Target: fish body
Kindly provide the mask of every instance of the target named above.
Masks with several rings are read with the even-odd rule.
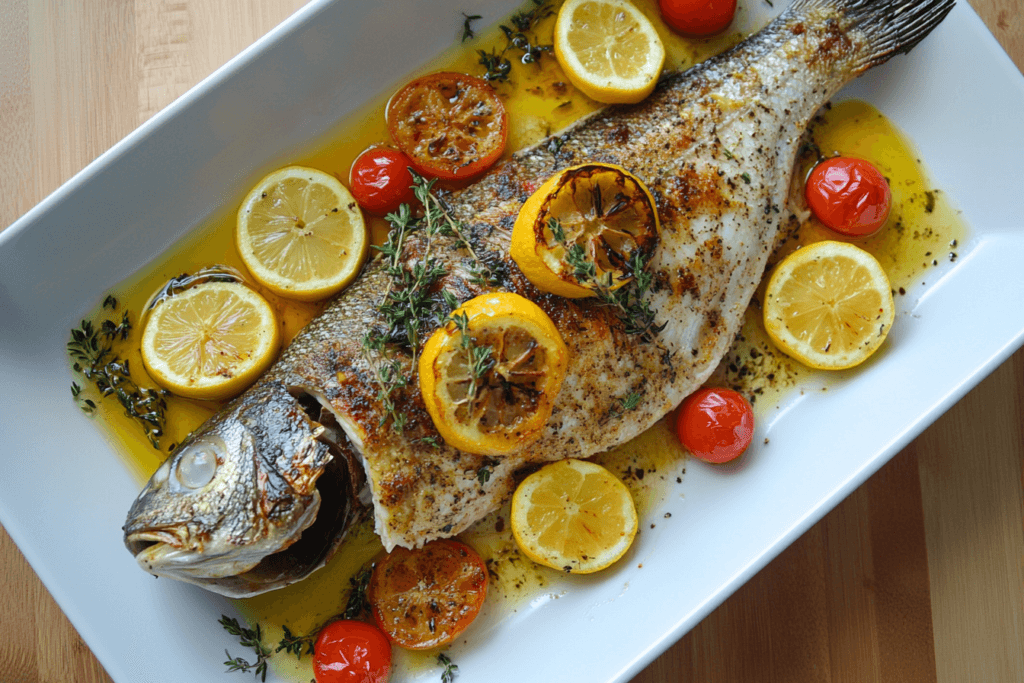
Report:
[[[652,95],[637,105],[609,107],[558,135],[559,145],[545,144],[517,153],[468,187],[442,194],[452,214],[465,224],[472,254],[453,237],[412,235],[404,242],[400,260],[409,268],[434,257],[446,270],[436,284],[462,301],[495,289],[518,293],[537,303],[556,324],[570,352],[566,377],[542,436],[523,451],[495,459],[454,450],[439,439],[413,380],[390,397],[407,422],[399,432],[382,404],[377,374],[384,359],[363,343],[368,332],[382,327],[380,303],[392,284],[382,259],[373,260],[358,279],[296,337],[275,366],[259,382],[194,433],[165,464],[135,502],[125,528],[126,543],[146,570],[176,576],[234,596],[282,586],[326,558],[359,508],[357,494],[364,476],[377,531],[386,547],[412,547],[461,532],[510,496],[520,471],[534,464],[571,457],[585,458],[629,440],[649,428],[708,378],[734,339],[784,222],[794,160],[809,121],[837,90],[860,73],[919,42],[951,10],[952,0],[799,0],[770,25],[732,49],[685,72],[664,78]],[[645,337],[629,333],[615,311],[595,299],[568,299],[542,293],[525,278],[508,255],[512,227],[519,210],[532,191],[558,170],[589,161],[619,164],[644,181],[654,197],[661,223],[661,240],[648,265],[654,283],[646,296],[660,330]],[[167,491],[183,459],[212,443],[222,444],[211,483],[183,494]],[[319,543],[324,553],[263,580],[251,579],[265,568],[257,559],[267,546],[292,547]],[[324,516],[325,486],[343,486],[345,495],[334,495],[329,519],[315,535],[303,531],[310,517]],[[412,377],[416,349],[393,345],[386,353]],[[233,501],[245,501],[228,525],[198,511],[221,509]],[[483,285],[474,274],[479,259],[497,280]],[[642,398],[634,409],[622,410],[623,399],[634,393]],[[293,493],[267,497],[294,482]],[[220,557],[212,577],[208,557]]]

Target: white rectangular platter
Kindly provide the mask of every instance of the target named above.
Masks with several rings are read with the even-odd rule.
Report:
[[[288,162],[291,151],[308,145],[363,103],[388,91],[408,73],[450,45],[459,12],[484,15],[481,24],[497,21],[517,7],[497,0],[408,2],[314,2],[134,132],[0,235],[0,521],[117,683],[243,680],[224,674],[223,649],[239,646],[216,622],[221,613],[235,613],[230,602],[192,587],[141,573],[122,545],[120,527],[140,484],[69,395],[68,331],[114,285],[142,267],[209,216],[241,197],[262,173]],[[560,583],[510,614],[488,616],[470,642],[455,649],[460,681],[626,681],[688,630],[874,472],[1024,342],[1024,194],[1020,190],[1019,160],[1024,156],[1024,80],[970,8],[962,1],[943,24],[913,52],[871,72],[841,94],[871,101],[913,140],[936,184],[961,211],[972,230],[955,263],[940,265],[899,299],[897,323],[880,357],[863,369],[830,379],[828,392],[798,393],[761,423],[754,444],[771,439],[732,469],[690,466],[684,480],[653,514],[673,513],[671,520],[641,534],[624,562],[599,575]],[[396,680],[439,680],[438,670],[398,673]],[[756,9],[740,13],[743,23],[759,27],[768,17]]]

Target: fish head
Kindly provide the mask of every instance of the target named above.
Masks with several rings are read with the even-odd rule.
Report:
[[[143,569],[155,575],[183,580],[233,598],[253,595],[296,582],[327,562],[358,513],[350,467],[354,459],[343,457],[322,437],[325,427],[311,419],[300,403],[281,386],[272,383],[242,396],[188,437],[154,473],[131,507],[124,528],[124,543]]]

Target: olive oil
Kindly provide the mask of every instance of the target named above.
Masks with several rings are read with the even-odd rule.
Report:
[[[967,234],[966,226],[942,193],[931,185],[909,142],[878,112],[865,103],[848,102],[826,109],[815,121],[808,138],[810,150],[859,156],[875,163],[891,183],[894,207],[888,224],[875,236],[856,242],[878,257],[896,290],[897,304],[929,270],[953,258]],[[504,54],[513,65],[507,82],[494,83],[509,112],[509,152],[532,145],[600,107],[571,87],[551,53],[544,52],[538,62],[523,65],[503,32],[496,27],[423,66],[421,74],[445,69],[481,74],[480,54]],[[353,528],[343,547],[327,567],[296,585],[236,603],[249,621],[262,624],[265,644],[275,647],[286,625],[293,634],[309,634],[346,607],[351,578],[384,553],[372,527],[372,518]],[[129,310],[135,329],[115,350],[130,363],[133,378],[140,386],[154,386],[143,367],[138,349],[147,301],[171,278],[218,264],[237,269],[254,289],[234,246],[234,221],[240,196],[143,271],[114,289],[120,304],[115,316]],[[741,333],[709,383],[733,386],[753,400],[760,418],[798,385],[825,381],[824,373],[804,368],[775,349],[764,332],[757,298],[748,309]],[[484,615],[491,621],[565,583],[562,573],[535,565],[520,553],[512,537],[507,506],[485,517],[461,537],[483,555],[492,576]],[[687,457],[676,438],[671,415],[634,440],[594,459],[625,481],[637,504],[643,528],[670,490],[681,485]],[[97,400],[97,420],[142,485],[181,440],[221,408],[221,404],[168,397],[166,432],[159,451],[151,447],[141,429],[110,399]],[[366,146],[390,143],[384,116],[386,101],[383,97],[337,125],[324,139],[312,141],[287,162],[329,171],[347,183],[350,163]],[[641,0],[635,4],[654,21],[667,49],[667,69],[683,69],[733,45],[743,38],[738,32],[695,42],[671,33],[661,22],[655,0]],[[801,199],[802,182],[816,155],[802,156],[794,182],[793,207],[799,216],[773,255],[773,263],[803,243],[840,238],[806,215]],[[278,314],[285,344],[309,321],[323,310],[324,304],[300,304],[262,291]],[[280,653],[271,659],[271,666],[288,680],[305,681],[312,679],[310,658]],[[550,45],[558,2],[543,5],[539,20],[530,31],[537,45]],[[436,652],[413,654],[396,652],[398,667],[423,669],[436,666]],[[374,244],[383,244],[389,227],[382,218],[366,216]],[[468,640],[474,637],[475,624],[465,633]],[[96,320],[109,313],[97,308]]]

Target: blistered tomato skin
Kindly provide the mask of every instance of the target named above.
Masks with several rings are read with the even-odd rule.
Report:
[[[877,231],[886,223],[892,203],[890,188],[883,175],[869,162],[858,158],[836,157],[822,162],[813,169],[806,182],[805,194],[808,205],[816,217],[828,228],[840,234],[850,237],[865,237]]]
[[[413,202],[414,196],[412,189],[413,181],[409,168],[412,164],[411,160],[402,152],[385,147],[371,147],[360,154],[353,163],[350,172],[350,191],[361,207],[368,212],[379,215],[383,215],[397,210],[400,204]]]
[[[368,587],[367,596],[372,607],[376,623],[392,642],[404,648],[416,650],[429,649],[450,643],[471,624],[478,614],[486,597],[488,574],[484,561],[470,546],[451,539],[431,541],[415,551],[397,547],[376,565]]]
[[[391,645],[387,638],[378,628],[360,621],[341,620],[330,623],[322,629],[315,644],[313,664],[316,683],[385,683],[390,679],[391,663]]]
[[[507,141],[508,117],[500,98],[488,82],[480,78],[456,72],[438,72],[415,79],[401,89],[391,98],[386,111],[387,126],[395,145],[409,156],[416,171],[423,175],[449,180],[465,180],[479,175],[496,162],[504,151]]]
[[[696,457],[710,463],[723,463],[733,460],[744,452],[753,440],[754,418],[752,408],[743,396],[732,390],[724,388],[704,388],[689,396],[681,405],[677,418],[677,434],[682,444]]]
[[[659,8],[666,23],[677,32],[690,36],[710,36],[724,31],[732,22],[737,6],[736,0],[659,0]]]

